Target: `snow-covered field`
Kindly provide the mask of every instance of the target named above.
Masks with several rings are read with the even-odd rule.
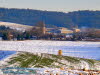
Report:
[[[24,51],[31,52],[35,53],[33,52],[48,53],[57,54],[58,50],[62,50],[63,51],[63,55],[69,56],[73,56],[78,57],[87,58],[100,59],[100,42],[83,42],[79,41],[75,42],[67,41],[52,41],[36,40],[30,40],[32,41],[26,40],[28,41],[0,41],[0,50],[4,50],[15,51]]]
[[[4,26],[12,28],[10,29],[15,29],[20,31],[24,31],[32,28],[32,26],[31,26],[20,24],[8,22],[1,22],[0,20],[0,26],[4,25]]]

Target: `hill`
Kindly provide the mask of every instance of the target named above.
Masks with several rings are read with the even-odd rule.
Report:
[[[90,70],[100,70],[99,66],[100,68],[100,61],[98,61],[90,59],[77,58],[68,56],[62,56],[50,54],[42,53],[36,53],[22,52],[17,52],[17,54],[16,54],[9,58],[9,59],[6,64],[6,66],[10,66],[8,67],[14,66],[28,68],[35,68],[33,67],[40,68],[59,68],[64,67],[74,69],[82,69],[86,68]]]
[[[38,21],[44,21],[49,27],[53,25],[60,27],[67,27],[69,28],[74,27],[78,25],[80,28],[83,27],[96,28],[100,28],[100,11],[88,11],[90,10],[82,11],[78,11],[66,13],[61,12],[45,11],[36,10],[30,9],[17,9],[11,8],[13,9],[4,8],[0,8],[0,21],[8,22],[17,23],[21,24],[34,26]]]
[[[4,26],[9,27],[9,28],[18,30],[23,31],[28,30],[32,28],[32,26],[24,25],[15,23],[5,22],[0,22],[0,26]]]

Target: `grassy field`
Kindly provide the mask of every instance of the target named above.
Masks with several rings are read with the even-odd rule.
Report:
[[[38,54],[25,52],[20,52],[18,55],[10,59],[9,63],[8,61],[9,65],[12,65],[13,63],[13,66],[21,67],[28,68],[35,68],[33,67],[39,68],[43,68],[47,67],[52,68],[59,68],[63,66],[68,68],[77,69],[81,69],[85,67],[89,68],[90,69],[98,69],[94,66],[97,66],[95,65],[96,63],[100,65],[100,61],[98,61],[91,59],[86,59],[73,57],[67,56],[61,56],[52,54],[48,54],[40,53],[41,54],[37,53]],[[84,67],[82,67],[83,64]]]

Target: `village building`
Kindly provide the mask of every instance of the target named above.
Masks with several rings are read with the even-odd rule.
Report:
[[[73,28],[73,32],[76,33],[81,32],[81,30],[77,28]]]
[[[62,34],[66,34],[73,33],[73,31],[68,29],[69,28],[60,27],[60,29],[59,29],[61,33]]]
[[[73,33],[73,31],[68,29],[69,28],[60,27],[58,28],[47,28],[47,33],[51,33],[58,34],[66,34]]]

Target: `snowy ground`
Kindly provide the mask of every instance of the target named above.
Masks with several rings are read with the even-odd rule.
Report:
[[[73,56],[78,57],[87,58],[100,59],[100,42],[84,42],[76,41],[78,42],[64,41],[49,41],[37,40],[34,40],[30,41],[0,41],[0,50],[4,50],[17,51],[21,51],[34,52],[32,53],[36,52],[47,53],[57,54],[58,50],[63,50],[63,55],[69,56]]]

